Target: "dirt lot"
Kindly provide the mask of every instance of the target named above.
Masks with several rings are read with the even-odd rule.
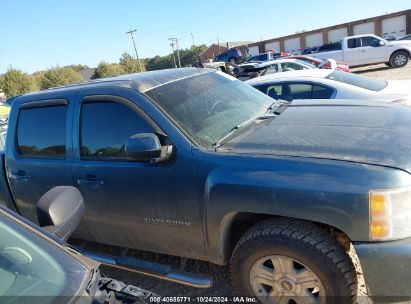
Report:
[[[384,64],[375,65],[371,66],[357,68],[353,68],[351,71],[364,76],[370,77],[374,77],[380,79],[392,80],[407,79],[411,79],[411,62],[404,67],[397,69],[393,69],[388,67]]]
[[[229,271],[228,267],[221,267],[206,262],[191,260],[182,263],[180,258],[169,256],[129,250],[126,255],[149,260],[169,264],[178,269],[183,269],[189,272],[212,274],[214,281],[214,286],[210,289],[203,290],[186,287],[179,285],[132,273],[107,267],[103,268],[105,274],[116,279],[147,289],[164,296],[222,296],[230,296],[232,291],[229,286]],[[366,76],[384,79],[411,79],[411,62],[406,67],[398,69],[390,69],[383,64],[372,66],[352,69],[353,72]],[[122,251],[120,248],[108,247],[100,245],[87,245],[91,249],[119,255]],[[358,302],[365,303],[371,302],[366,296],[364,282],[361,276],[361,270],[358,268],[360,286],[359,291],[360,297]]]

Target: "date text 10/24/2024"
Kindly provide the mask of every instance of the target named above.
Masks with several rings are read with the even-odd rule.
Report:
[[[165,296],[156,296],[149,299],[151,303],[257,303],[257,299],[253,297],[241,297],[243,296],[226,297],[222,296],[218,297],[212,296],[197,296],[193,297],[187,296],[173,296],[169,297]]]

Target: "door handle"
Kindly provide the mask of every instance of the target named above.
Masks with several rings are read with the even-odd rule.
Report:
[[[32,176],[28,174],[27,174],[23,171],[19,171],[15,173],[9,173],[9,178],[16,181],[27,182]]]
[[[78,179],[77,182],[80,185],[85,185],[89,186],[93,190],[98,188],[103,185],[104,185],[104,181],[102,180],[100,180],[93,176],[86,176],[85,179]]]

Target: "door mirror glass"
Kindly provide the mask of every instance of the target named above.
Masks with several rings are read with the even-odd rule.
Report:
[[[385,46],[385,42],[381,40],[379,42],[379,46]]]
[[[158,162],[166,160],[171,156],[172,150],[172,146],[161,146],[159,139],[156,134],[150,133],[140,133],[132,136],[128,139],[125,145],[125,151],[127,156],[132,159],[137,161],[150,162]]]
[[[85,207],[83,197],[78,189],[70,186],[57,186],[45,193],[40,199],[36,208],[39,225],[63,240],[67,240],[77,227],[83,215]]]

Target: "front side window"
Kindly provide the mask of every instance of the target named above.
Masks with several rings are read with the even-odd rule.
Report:
[[[291,62],[284,62],[286,63],[281,63],[282,70],[283,72],[296,70],[300,70],[305,69],[304,67],[295,63]]]
[[[370,46],[368,47],[377,47],[381,46],[379,44],[381,40],[378,39],[374,37],[361,37],[362,45],[364,47]]]
[[[66,155],[66,113],[67,107],[65,106],[52,106],[31,108],[21,109],[19,115],[18,119],[16,143],[17,147],[17,151],[20,155],[28,157],[59,158],[64,158]]]
[[[125,143],[132,135],[140,133],[154,133],[153,129],[132,109],[125,105],[114,102],[88,102],[90,103],[82,103],[80,129],[81,153],[81,157],[86,159],[127,158],[125,151]]]
[[[276,64],[274,64],[270,66],[264,70],[261,74],[262,75],[266,75],[273,74],[278,72],[278,65]]]

